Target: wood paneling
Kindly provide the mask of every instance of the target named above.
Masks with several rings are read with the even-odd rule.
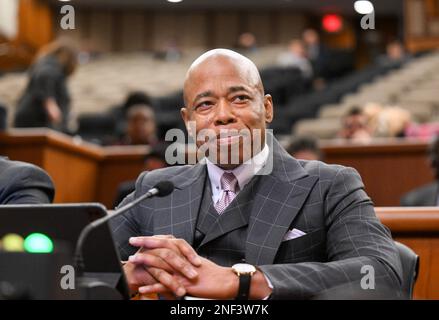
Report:
[[[359,171],[365,185],[366,191],[373,201],[376,206],[395,206],[399,205],[401,196],[412,189],[431,182],[434,178],[433,173],[429,166],[427,155],[427,150],[428,144],[424,141],[410,141],[393,139],[391,140],[382,140],[376,143],[367,145],[360,144],[340,145],[333,143],[327,143],[322,146],[325,157],[325,162],[332,164],[339,164],[352,167]]]
[[[97,50],[105,52],[112,51],[115,46],[114,41],[114,33],[119,26],[116,26],[111,12],[109,11],[104,11],[94,11],[90,12],[90,38],[89,40],[92,46]],[[87,11],[83,11],[83,15],[84,13]]]
[[[118,19],[121,23],[119,27],[120,29],[120,33],[121,51],[129,52],[130,51],[139,51],[145,49],[145,40],[147,36],[145,32],[145,20],[143,14],[138,12],[134,12],[128,11],[129,12],[124,12],[120,15],[120,19]]]
[[[213,40],[214,46],[219,47],[232,47],[236,45],[237,38],[240,31],[240,24],[239,20],[241,19],[238,13],[232,12],[221,12],[213,14],[213,26]]]
[[[19,8],[19,33],[16,40],[20,43],[25,44],[37,49],[43,46],[51,41],[53,37],[52,29],[53,31],[52,23],[55,21],[51,11],[48,5],[45,1],[35,0],[21,0]]]
[[[243,30],[253,33],[259,43],[268,44],[273,44],[274,40],[272,37],[272,18],[273,14],[266,12],[250,12],[248,15],[247,26],[247,30]]]
[[[99,169],[99,174],[97,178],[97,185],[99,186],[97,190],[96,197],[97,201],[106,204],[107,208],[111,208],[116,197],[118,186],[123,182],[132,180],[136,180],[140,173],[145,170],[144,167],[144,162],[145,156],[148,152],[148,148],[139,146],[134,146],[132,147],[108,147],[103,150],[104,159],[101,161]]]
[[[46,129],[15,129],[5,133],[0,133],[0,154],[8,157],[12,160],[24,161],[35,164],[45,169],[53,179],[56,189],[55,203],[76,202],[101,202],[110,209],[114,201],[119,184],[126,181],[136,179],[143,170],[144,159],[149,149],[141,146],[125,147],[112,147],[104,148],[87,143],[77,141],[65,135]]]
[[[18,15],[18,35],[13,39],[5,39],[0,34],[0,43],[8,50],[0,56],[0,70],[4,71],[25,69],[33,61],[34,55],[40,48],[51,41],[53,37],[53,24],[55,20],[47,3],[43,1],[35,0],[21,0],[19,4]]]
[[[99,163],[103,157],[100,151],[92,145],[88,144],[76,145],[72,139],[62,134],[47,130],[33,129],[23,129],[10,132],[12,134],[0,134],[0,154],[7,156],[13,160],[18,160],[33,163],[45,169],[53,179],[56,189],[55,202],[59,203],[70,202],[83,202],[96,201],[97,176],[99,168]]]
[[[197,47],[201,48],[206,47],[208,32],[207,24],[208,24],[206,15],[199,13],[187,13],[185,14],[181,14],[177,19],[177,24],[179,28],[180,33],[176,36],[182,48],[190,48]]]
[[[153,27],[155,31],[155,35],[154,39],[153,48],[156,50],[164,49],[163,48],[170,40],[177,39],[177,30],[178,26],[177,21],[177,14],[157,12],[159,13],[154,14],[153,19]]]
[[[303,30],[307,23],[306,17],[304,15],[287,13],[288,12],[281,12],[276,16],[277,24],[276,22],[277,28],[276,27],[277,38],[277,42],[286,44],[290,42],[294,38],[300,38]]]
[[[439,48],[439,14],[438,5],[436,0],[404,0],[404,19],[405,41],[408,49],[413,52],[435,49]]]
[[[213,47],[234,47],[240,34],[249,31],[255,34],[259,45],[264,46],[270,44],[285,44],[294,37],[299,36],[305,26],[306,20],[305,15],[292,11],[238,11],[234,10],[220,11],[199,10],[195,11],[181,11],[177,12],[141,9],[136,11],[125,9],[126,10],[78,9],[76,13],[77,29],[65,31],[60,29],[56,32],[58,35],[71,36],[76,40],[81,36],[81,43],[100,51],[132,51],[148,49],[161,50],[171,40],[175,40],[184,49],[196,47],[205,49]]]

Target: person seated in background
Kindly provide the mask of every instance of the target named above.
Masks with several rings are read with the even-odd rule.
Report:
[[[400,202],[402,206],[439,206],[439,136],[436,136],[430,145],[429,150],[429,158],[431,167],[434,171],[435,177],[435,181],[431,183],[417,188],[409,192],[402,196]]]
[[[52,181],[48,174],[40,168],[34,165],[23,162],[9,160],[3,157],[0,157],[0,205],[23,204],[47,204],[52,202],[54,197],[54,186]]]
[[[126,118],[126,132],[120,144],[127,145],[154,145],[158,141],[157,134],[157,128],[155,119],[155,115],[154,111],[151,106],[144,104],[138,104],[130,107],[127,113]]]
[[[177,62],[182,59],[183,55],[183,52],[178,43],[178,40],[174,37],[170,37],[170,38],[163,42],[162,47],[161,49],[156,52],[155,51],[154,57],[157,59],[163,60],[169,62]]]
[[[406,52],[404,47],[402,43],[398,41],[390,41],[386,46],[386,54],[378,58],[378,64],[384,66],[389,66],[401,64],[406,62],[411,58],[409,54]]]
[[[237,44],[236,46],[238,51],[242,52],[244,54],[254,53],[258,49],[257,47],[257,43],[256,38],[254,34],[250,32],[243,32],[238,38]]]
[[[298,68],[301,72],[303,77],[310,80],[313,76],[313,71],[312,66],[307,56],[307,52],[304,44],[302,40],[298,39],[293,39],[290,43],[288,47],[288,51],[281,54],[278,58],[278,64],[283,67],[294,67]]]
[[[127,96],[124,102],[120,105],[112,107],[108,112],[112,115],[116,122],[116,129],[117,137],[120,138],[124,136],[126,131],[126,127],[127,125],[126,120],[128,111],[132,106],[137,105],[145,105],[152,106],[152,100],[149,95],[142,91],[131,91]]]
[[[320,148],[318,147],[318,143],[317,139],[311,136],[300,136],[292,139],[292,140],[286,149],[288,153],[297,159],[306,160],[322,160],[322,156]]]
[[[29,80],[27,86],[18,102],[14,120],[14,127],[46,127],[65,132],[69,131],[67,126],[70,107],[70,95],[67,86],[67,78],[73,74],[77,66],[77,53],[74,47],[70,44],[62,40],[59,40],[49,44],[41,49],[29,70]]]
[[[371,140],[372,136],[371,130],[368,126],[368,119],[362,108],[358,107],[352,107],[342,119],[342,129],[339,131],[338,136],[340,138],[360,142],[367,142]]]
[[[150,151],[145,158],[144,164],[143,171],[150,171],[166,167],[168,166],[165,158],[166,150],[167,146],[168,148],[168,143],[158,143],[152,146]],[[135,190],[135,184],[136,180],[132,180],[121,183],[118,187],[117,195],[113,204],[113,208],[120,204],[124,198],[128,195]]]
[[[405,137],[406,132],[411,125],[412,120],[411,115],[409,111],[397,106],[383,106],[379,112],[376,124],[372,124],[370,117],[369,123],[369,127],[372,128],[374,137]],[[368,108],[366,105],[365,109],[365,113],[368,114]]]

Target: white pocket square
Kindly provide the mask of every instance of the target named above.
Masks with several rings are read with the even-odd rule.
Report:
[[[306,235],[306,233],[298,229],[294,228],[290,230],[284,235],[283,241],[286,241],[301,237],[302,236]]]

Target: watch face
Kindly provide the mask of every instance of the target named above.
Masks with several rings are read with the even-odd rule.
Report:
[[[254,273],[256,270],[256,268],[252,265],[243,263],[239,263],[234,265],[233,264],[233,268],[240,273],[246,274],[250,273]]]

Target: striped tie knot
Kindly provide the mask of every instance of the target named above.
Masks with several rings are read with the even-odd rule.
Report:
[[[235,192],[239,190],[238,182],[236,177],[233,173],[229,172],[225,172],[222,176],[220,181],[222,190],[226,192],[230,192],[229,191],[236,193]]]

